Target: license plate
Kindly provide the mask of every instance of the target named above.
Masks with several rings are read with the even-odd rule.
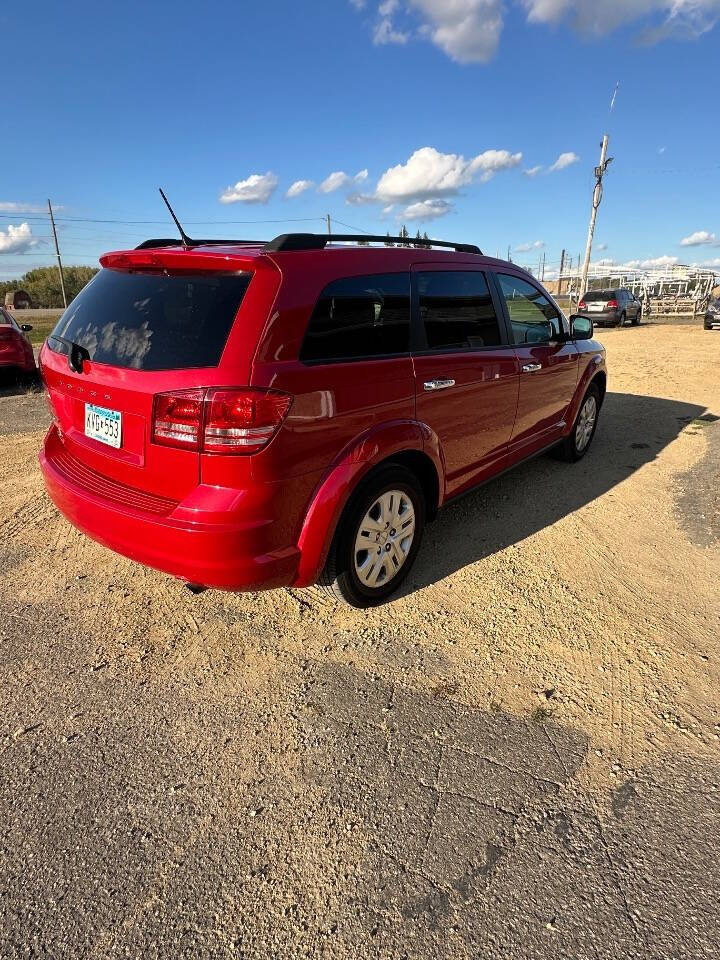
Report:
[[[115,448],[120,448],[122,441],[122,413],[86,403],[85,408],[85,435]]]
[[[602,312],[606,306],[602,303],[591,303],[589,307],[590,311],[598,312]]]

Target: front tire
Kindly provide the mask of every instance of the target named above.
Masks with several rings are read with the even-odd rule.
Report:
[[[590,448],[596,431],[601,404],[601,394],[597,384],[591,383],[584,397],[571,432],[558,447],[556,447],[554,452],[557,457],[567,462],[577,462],[585,456]]]
[[[422,489],[414,474],[402,467],[391,465],[372,474],[348,503],[339,522],[319,584],[333,598],[360,609],[379,605],[398,589],[409,573],[418,553],[425,525],[426,505]]]

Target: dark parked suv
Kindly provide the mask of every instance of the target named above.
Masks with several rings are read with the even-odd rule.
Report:
[[[483,256],[477,247],[464,244],[386,245],[387,239],[294,234],[266,243],[150,240],[137,249],[103,255],[103,268],[67,309],[43,348],[40,363],[55,417],[39,457],[51,498],[74,525],[112,549],[191,584],[239,591],[322,583],[331,594],[361,608],[379,603],[402,583],[417,556],[425,524],[449,501],[519,463],[553,447],[568,462],[582,459],[592,442],[606,390],[605,352],[585,317],[566,318],[538,281],[514,264]]]
[[[579,303],[579,313],[592,319],[594,324],[598,326],[623,326],[627,320],[634,325],[641,323],[642,313],[642,303],[628,290],[623,288],[610,290],[596,290],[586,292]]]

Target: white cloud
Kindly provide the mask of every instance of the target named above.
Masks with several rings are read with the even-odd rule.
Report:
[[[695,232],[681,240],[681,246],[687,247],[705,245],[715,245],[719,243],[717,236],[713,233],[703,230]]]
[[[663,146],[658,149],[658,153],[662,155],[663,154],[665,153],[667,148],[664,146]]]
[[[44,214],[48,212],[47,206],[42,204],[24,203],[6,201],[0,203],[0,213],[21,214]],[[64,209],[62,205],[55,205],[53,208],[54,212]]]
[[[314,181],[305,179],[301,179],[294,182],[290,187],[285,194],[286,198],[291,199],[300,195],[315,186]]]
[[[378,46],[392,44],[402,45],[406,44],[409,38],[409,34],[395,29],[390,18],[384,17],[377,22],[374,28],[373,35],[373,43]]]
[[[8,225],[7,230],[0,230],[0,253],[22,253],[37,245],[39,241],[33,238],[31,228],[26,221],[18,226]]]
[[[376,195],[383,202],[421,200],[456,194],[460,188],[470,184],[477,174],[484,183],[498,172],[518,165],[522,162],[522,153],[511,154],[507,151],[489,150],[469,161],[461,155],[442,153],[431,147],[424,147],[414,152],[407,162],[390,168],[379,178]]]
[[[337,171],[330,174],[320,185],[318,190],[323,193],[332,193],[354,182],[359,184],[365,181],[368,177],[368,170],[364,169],[353,177],[351,177],[343,171]]]
[[[606,251],[608,248],[608,244],[606,243],[601,243],[597,244],[596,249],[600,252]]]
[[[527,11],[528,22],[557,24],[567,20],[576,30],[587,35],[602,36],[622,25],[645,19],[652,18],[643,35],[646,42],[652,43],[671,36],[686,39],[699,36],[712,28],[720,17],[720,0],[604,0],[603,4],[595,0],[520,0]]]
[[[429,37],[433,43],[454,60],[460,63],[487,62],[492,59],[497,49],[503,25],[502,0],[408,0],[409,6],[415,9],[421,18],[421,33]]]
[[[398,221],[429,221],[437,219],[450,213],[453,209],[453,205],[446,200],[438,199],[426,199],[428,200],[419,201],[409,205],[397,215]]]
[[[503,28],[503,14],[508,5],[501,0],[403,0],[384,0],[378,4],[372,39],[377,44],[405,44],[415,35],[427,39],[458,63],[488,63],[497,51]],[[668,38],[693,39],[711,30],[720,19],[720,0],[605,0],[601,3],[596,0],[516,0],[525,10],[528,22],[532,24],[552,24],[567,23],[578,32],[590,37],[601,37],[624,25],[637,24],[641,29],[640,37],[644,43],[655,43]],[[397,26],[397,17],[414,14],[419,21],[419,29],[413,29],[411,22],[404,22],[402,29]],[[349,0],[358,11],[367,8],[366,0]]]
[[[355,206],[361,206],[374,204],[378,202],[375,195],[358,192],[354,192],[347,195],[346,200],[347,204]]]
[[[526,252],[530,252],[536,250],[542,249],[545,245],[544,241],[536,240],[538,241],[521,244],[515,247],[515,251],[521,253]]]
[[[549,171],[554,172],[560,171],[580,161],[580,157],[572,151],[569,152],[561,153],[555,162],[549,167]]]
[[[532,178],[538,175],[543,169],[543,165],[537,165],[522,171],[525,175]]]
[[[715,258],[715,259],[705,261],[699,265],[703,267],[716,268],[720,268],[720,258]]]
[[[245,180],[239,181],[233,186],[227,187],[220,197],[220,202],[226,204],[239,202],[251,204],[266,204],[277,187],[278,179],[274,173],[268,171],[265,175],[253,174]]]
[[[470,170],[472,174],[479,173],[481,182],[487,182],[498,172],[518,166],[522,161],[522,153],[511,154],[508,150],[488,150],[473,159],[470,164]]]
[[[638,260],[634,260],[627,262],[624,266],[634,269],[648,269],[672,266],[679,263],[679,258],[674,256],[665,255],[654,259]]]

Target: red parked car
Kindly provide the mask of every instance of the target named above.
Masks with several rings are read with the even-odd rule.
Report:
[[[590,447],[606,388],[605,354],[587,318],[565,318],[545,289],[516,265],[487,257],[471,245],[394,246],[350,245],[356,238],[290,234],[268,243],[148,241],[135,250],[103,255],[103,268],[71,304],[42,349],[41,367],[55,416],[39,457],[50,496],[72,524],[115,551],[199,586],[240,591],[318,583],[359,608],[380,603],[401,584],[417,555],[426,521],[450,500],[526,459],[554,447],[569,461],[581,459]]]
[[[26,334],[32,330],[32,326],[28,324],[18,324],[10,312],[0,307],[0,369],[10,369],[27,374],[35,373],[36,365],[32,346]]]

